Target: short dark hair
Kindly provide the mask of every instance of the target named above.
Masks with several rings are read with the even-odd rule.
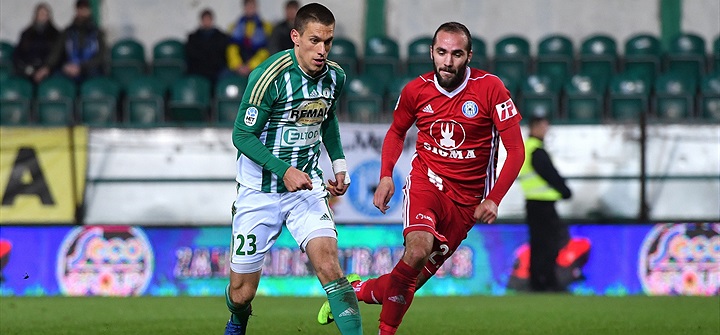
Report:
[[[335,23],[335,19],[333,14],[326,6],[316,3],[312,3],[305,5],[298,10],[295,20],[295,29],[302,34],[309,22],[317,22],[326,25],[331,25]]]
[[[470,52],[472,49],[472,38],[470,33],[467,27],[461,23],[455,22],[446,22],[441,25],[436,31],[433,37],[432,44],[434,46],[437,40],[438,33],[442,31],[447,32],[460,33],[464,34],[467,38],[468,44],[467,42],[467,47],[466,51]]]
[[[289,0],[288,2],[287,0],[285,7],[286,9],[291,7],[295,7],[296,8],[300,7],[299,2],[295,0]]]
[[[201,19],[205,17],[206,16],[210,16],[212,19],[214,15],[212,10],[208,8],[206,8],[201,12],[200,17]]]
[[[80,8],[83,7],[88,8],[90,7],[90,3],[89,0],[77,0],[75,6],[76,8]]]

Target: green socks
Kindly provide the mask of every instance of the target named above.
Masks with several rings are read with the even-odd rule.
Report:
[[[352,287],[344,276],[323,286],[323,288],[326,292],[335,322],[342,335],[362,335],[362,325],[358,301],[355,293]]]
[[[252,314],[252,308],[250,303],[246,306],[239,307],[233,304],[229,296],[229,284],[225,291],[226,303],[228,308],[231,313],[231,322],[239,325],[246,326],[250,315]]]

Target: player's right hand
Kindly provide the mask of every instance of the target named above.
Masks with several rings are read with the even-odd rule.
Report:
[[[296,168],[291,166],[285,173],[282,179],[286,188],[290,192],[294,192],[300,190],[312,190],[313,186],[312,181],[307,173],[301,171]]]
[[[381,178],[374,195],[373,203],[384,215],[389,207],[387,206],[394,193],[395,189],[394,184],[392,177],[388,176]]]

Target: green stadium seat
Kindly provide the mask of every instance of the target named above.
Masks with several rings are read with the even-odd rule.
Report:
[[[119,41],[114,44],[111,51],[110,70],[110,75],[119,83],[123,86],[127,85],[135,78],[144,75],[146,66],[144,47],[138,41],[131,39],[125,39]]]
[[[639,34],[631,37],[625,42],[624,67],[624,72],[645,81],[648,86],[652,84],[659,73],[661,69],[662,52],[660,40],[655,36],[647,34]]]
[[[128,125],[142,127],[160,125],[164,120],[164,107],[165,85],[156,78],[147,76],[143,76],[134,79],[126,88],[125,121]]]
[[[611,79],[609,98],[609,115],[612,120],[627,123],[627,122],[634,123],[638,122],[641,114],[647,115],[649,110],[649,97],[651,86],[646,82],[645,78],[641,78],[633,74],[621,73]]]
[[[607,84],[603,80],[599,80],[589,75],[576,74],[569,79],[565,84],[565,113],[568,123],[579,124],[596,124],[602,122],[604,110],[604,96]]]
[[[375,122],[380,121],[382,114],[382,93],[380,93],[383,84],[376,81],[372,78],[367,76],[359,76],[348,81],[345,87],[345,93],[343,98],[345,107],[344,110],[348,113],[350,121],[359,122]]]
[[[52,76],[39,84],[37,94],[37,120],[40,125],[65,125],[74,124],[75,120],[74,110],[75,98],[77,94],[77,89],[74,82],[62,76]]]
[[[240,103],[242,99],[245,89],[248,83],[248,79],[246,77],[238,76],[232,76],[220,80],[215,87],[215,115],[217,115],[218,123],[232,125],[235,121]]]
[[[579,73],[597,78],[601,78],[607,82],[617,71],[617,61],[618,59],[616,41],[610,36],[604,35],[592,35],[584,40],[582,43],[579,58]]]
[[[487,71],[489,70],[489,65],[487,53],[487,47],[485,41],[477,37],[472,37],[472,51],[473,53],[472,58],[469,64],[470,67],[480,69]]]
[[[671,40],[669,49],[665,57],[666,65],[666,72],[683,73],[692,76],[692,80],[698,83],[701,76],[705,74],[706,70],[706,60],[705,43],[702,37],[698,35],[686,33],[677,36]]]
[[[407,49],[408,55],[406,69],[407,76],[415,77],[431,71],[433,71],[433,63],[430,55],[432,44],[432,36],[422,36],[411,41]]]
[[[12,58],[14,47],[11,43],[4,41],[0,41],[0,82],[10,78],[13,74],[13,62]]]
[[[170,86],[183,76],[186,70],[186,64],[184,50],[184,46],[181,41],[173,39],[168,39],[158,42],[153,49],[153,53],[152,74],[169,87]]]
[[[512,98],[515,99],[517,96],[519,92],[519,87],[520,83],[509,78],[501,75],[497,75],[497,76],[503,83],[509,92]]]
[[[552,120],[559,120],[559,97],[561,86],[549,76],[534,74],[529,76],[522,82],[521,91],[521,106],[520,110],[529,117],[535,116],[540,117],[545,117]]]
[[[536,65],[537,67],[536,72],[538,75],[551,77],[554,81],[562,83],[571,75],[573,71],[574,53],[572,41],[567,37],[562,35],[551,35],[542,39],[539,44]]]
[[[399,48],[397,42],[390,38],[385,36],[376,36],[367,39],[365,46],[365,56],[363,62],[363,69],[362,76],[369,76],[373,78],[377,81],[382,84],[383,91],[388,84],[399,74],[399,66],[400,62],[399,55]]]
[[[210,107],[211,84],[206,78],[194,75],[190,75],[179,79],[172,85],[170,93],[170,98],[168,106],[168,116],[170,121],[179,122],[201,123],[210,121],[209,107]]]
[[[387,90],[387,94],[385,99],[384,110],[386,114],[391,114],[394,110],[399,97],[403,88],[412,80],[417,77],[406,76],[402,76],[394,79],[389,85]]]
[[[501,77],[520,84],[527,76],[530,63],[530,49],[529,42],[524,37],[518,36],[508,36],[499,40],[495,45],[494,69],[493,73]]]
[[[720,72],[720,34],[715,40],[713,44],[713,49],[714,67],[714,71],[716,72]]]
[[[0,85],[0,126],[17,125],[25,125],[31,122],[31,110],[33,94],[33,86],[31,82],[26,79],[18,77],[13,77],[3,81]]]
[[[668,122],[686,121],[693,116],[695,96],[697,88],[696,80],[691,74],[682,72],[668,72],[659,76],[656,80],[655,84],[654,109],[658,120]]]
[[[703,78],[701,86],[701,91],[699,105],[699,115],[704,119],[712,121],[715,123],[720,123],[720,69],[712,74],[707,75]]]
[[[87,80],[82,83],[80,89],[80,95],[78,99],[78,103],[79,121],[84,124],[96,126],[107,125],[113,125],[117,120],[117,107],[120,94],[120,85],[112,79],[107,77],[96,77]]]
[[[355,44],[349,39],[339,37],[335,37],[333,40],[332,46],[329,53],[328,59],[337,63],[342,67],[348,77],[353,77],[357,75],[358,71],[358,57]]]

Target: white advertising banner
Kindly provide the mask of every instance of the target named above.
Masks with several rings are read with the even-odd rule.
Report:
[[[201,128],[161,128],[157,129],[94,129],[90,131],[88,173],[85,208],[85,224],[183,225],[216,225],[230,224],[230,208],[235,196],[235,164],[236,150],[231,143],[231,129]],[[567,178],[574,197],[557,204],[561,217],[601,222],[620,219],[634,220],[638,217],[640,196],[640,162],[639,131],[637,127],[624,125],[578,126],[552,126],[544,145],[560,173]],[[720,125],[664,125],[649,127],[647,131],[647,173],[650,178],[646,188],[650,220],[695,219],[717,220],[720,216]],[[388,125],[342,123],[341,134],[352,183],[346,195],[331,200],[337,223],[401,223],[402,188],[409,170],[416,137],[415,128],[408,132],[404,151],[394,170],[396,193],[389,203],[390,209],[384,216],[372,204],[373,194],[379,178],[381,150]],[[524,199],[517,182],[510,190],[499,207],[499,218],[522,222],[524,218]],[[325,172],[325,179],[333,178],[328,158],[323,154],[321,164]],[[689,177],[685,179],[657,179],[662,176]],[[505,152],[501,147],[499,167],[504,162]],[[705,176],[710,178],[698,179],[693,176]]]

